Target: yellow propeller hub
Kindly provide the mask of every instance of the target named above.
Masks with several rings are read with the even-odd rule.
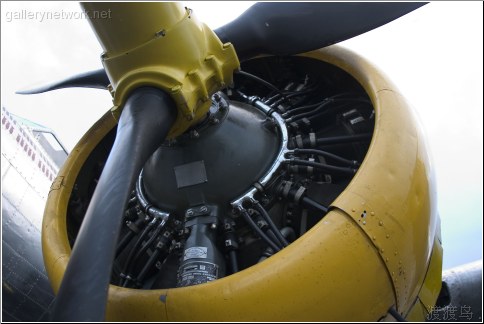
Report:
[[[239,68],[239,62],[232,43],[222,43],[211,29],[197,20],[190,9],[184,7],[179,3],[110,3],[80,3],[84,10],[91,19],[89,21],[104,51],[101,57],[103,64],[111,82],[110,88],[113,96],[113,114],[118,117],[126,99],[133,90],[142,86],[150,86],[157,87],[169,93],[177,105],[179,113],[176,121],[168,137],[176,137],[204,117],[210,107],[210,95],[233,82],[233,72]],[[92,13],[99,11],[110,12],[106,19],[96,18]]]

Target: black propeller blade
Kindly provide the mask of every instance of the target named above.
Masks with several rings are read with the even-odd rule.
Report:
[[[260,54],[279,55],[291,55],[321,48],[353,37],[383,25],[424,5],[426,3],[403,3],[399,2],[385,3],[355,3],[337,2],[301,3],[297,2],[289,3],[268,2],[255,4],[233,21],[215,30],[218,37],[224,42],[231,42],[234,46],[240,61],[245,60]]]
[[[100,69],[92,71],[73,76],[64,80],[60,81],[34,89],[19,91],[15,92],[18,94],[36,94],[54,90],[63,88],[80,87],[91,88],[104,89],[106,90],[108,85],[111,83],[104,69]]]
[[[258,3],[252,6],[235,20],[215,30],[218,37],[224,42],[231,42],[234,46],[240,61],[245,60],[260,54],[281,55],[290,55],[304,52],[324,47],[353,37],[383,25],[426,4],[421,2],[365,3],[274,3]],[[110,81],[104,69],[101,69],[80,74],[39,88],[15,92],[19,94],[36,94],[63,88],[80,87],[106,89]]]
[[[146,161],[164,140],[176,118],[177,112],[176,105],[168,94],[159,89],[146,87],[135,89],[127,100],[119,121],[115,141],[92,198],[74,245],[71,256],[58,293],[53,313],[53,321],[103,321],[104,319],[108,290],[116,244],[128,198],[137,177]]]

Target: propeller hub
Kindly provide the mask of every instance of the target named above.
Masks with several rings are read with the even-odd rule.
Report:
[[[203,204],[210,204],[217,205],[223,210],[230,207],[230,201],[247,191],[270,168],[277,156],[280,140],[275,131],[275,127],[272,121],[266,119],[266,115],[253,106],[238,102],[229,102],[219,97],[219,101],[214,101],[207,118],[203,122],[175,140],[165,142],[152,156],[144,166],[142,183],[148,200],[157,207],[165,211],[172,212],[176,210],[183,211],[192,206]]]

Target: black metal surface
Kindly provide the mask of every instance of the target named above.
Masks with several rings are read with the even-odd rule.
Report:
[[[174,168],[177,184],[178,189],[204,183],[208,181],[206,174],[206,170],[205,165],[203,160],[201,161],[197,161],[189,163],[183,165],[175,166]]]
[[[445,270],[442,275],[442,287],[435,306],[430,314],[427,315],[427,321],[434,322],[482,322],[482,259]]]
[[[234,21],[215,30],[215,32],[223,42],[231,42],[234,46],[240,60],[242,61],[260,54],[283,55],[291,55],[324,47],[350,38],[366,32],[385,24],[424,5],[425,3],[344,3],[339,2],[293,3],[266,2],[253,5]]]
[[[42,218],[43,205],[44,201],[21,175],[14,168],[10,168],[2,179],[2,321],[19,321],[26,322],[47,320],[45,316],[53,300],[54,296],[47,277],[43,262],[42,256],[40,228],[35,223]]]
[[[218,124],[212,126],[199,133],[199,137],[180,139],[174,144],[170,146],[163,146],[156,151],[146,164],[143,171],[143,184],[148,200],[161,209],[167,211],[184,210],[194,205],[203,203],[216,204],[224,208],[228,207],[228,202],[244,192],[265,173],[272,163],[278,150],[279,140],[275,134],[271,125],[264,127],[265,115],[253,107],[242,103],[233,102],[225,119]],[[182,166],[203,160],[205,168],[207,181],[201,181],[201,174],[195,175],[191,180],[183,177],[183,183],[191,183],[191,186],[180,186],[177,170]]]
[[[104,317],[112,265],[116,248],[116,240],[118,236],[127,201],[139,173],[146,160],[164,139],[175,120],[177,111],[174,102],[166,93],[158,89],[145,87],[137,89],[128,97],[118,125],[116,139],[92,198],[74,245],[70,260],[63,278],[57,297],[53,319],[57,321],[102,321]]]
[[[183,287],[209,282],[225,276],[225,261],[222,254],[216,245],[217,240],[218,211],[217,206],[206,206],[204,205],[188,210],[186,214],[185,228],[189,230],[190,234],[185,243],[183,257],[178,272],[177,287]]]
[[[107,90],[107,86],[111,83],[104,69],[96,70],[87,72],[70,77],[66,79],[43,86],[36,88],[28,90],[17,91],[16,94],[36,94],[64,88],[80,87],[89,88],[94,88]]]

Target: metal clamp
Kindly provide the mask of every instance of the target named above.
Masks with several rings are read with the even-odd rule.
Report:
[[[281,140],[278,154],[270,168],[260,180],[251,188],[245,193],[231,202],[231,206],[236,209],[243,209],[242,204],[246,201],[254,200],[254,196],[261,187],[264,188],[269,182],[281,165],[286,160],[285,155],[291,151],[288,148],[288,140],[289,142],[288,132],[285,121],[280,114],[260,100],[258,97],[251,97],[249,98],[245,97],[249,103],[263,112],[269,117],[272,118],[279,129],[281,136]]]

